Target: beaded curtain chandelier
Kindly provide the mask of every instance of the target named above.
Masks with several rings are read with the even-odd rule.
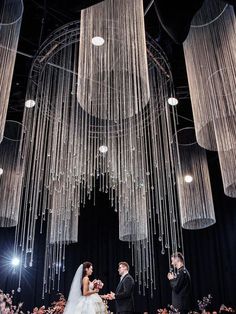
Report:
[[[236,197],[236,164],[235,160],[236,152],[236,95],[235,91],[236,81],[236,42],[235,38],[236,30],[236,20],[233,7],[218,0],[206,0],[202,7],[193,19],[191,29],[187,38],[184,44],[184,50],[190,93],[197,139],[199,145],[207,149],[218,151],[225,194],[232,197]]]
[[[95,191],[97,185],[100,191],[108,193],[111,205],[119,214],[119,239],[130,242],[132,250],[132,262],[135,266],[135,275],[141,288],[151,287],[151,294],[156,286],[155,275],[154,242],[155,238],[159,239],[162,254],[176,252],[182,245],[182,237],[178,218],[175,185],[175,168],[173,150],[173,135],[176,131],[175,110],[167,104],[168,97],[173,95],[171,73],[165,57],[156,43],[150,38],[145,39],[143,7],[142,0],[115,0],[107,0],[82,12],[81,21],[68,24],[59,29],[45,41],[33,62],[28,85],[26,101],[36,107],[24,109],[23,128],[19,157],[19,163],[23,166],[25,173],[21,220],[18,227],[16,244],[20,244],[24,267],[32,266],[34,258],[34,244],[37,219],[41,221],[41,232],[43,224],[47,219],[47,235],[46,244],[43,294],[59,286],[61,271],[65,271],[65,245],[78,240],[78,223],[81,206],[85,205],[87,199],[96,199]],[[93,37],[99,37],[101,45],[93,45]]]
[[[21,23],[23,12],[23,0],[1,0],[0,3],[0,61],[1,59],[0,66],[0,144],[3,139],[6,118],[9,99],[12,80],[13,73],[15,62],[17,48],[20,31]]]
[[[177,184],[180,214],[181,220],[181,224],[184,229],[194,230],[199,229],[206,228],[212,225],[216,222],[210,179],[207,160],[206,151],[197,144],[195,135],[194,128],[184,128],[177,131],[176,138],[178,142],[178,148],[180,167],[176,167],[177,171]]]
[[[21,124],[18,122],[10,120],[6,121],[4,136],[2,143],[0,145],[0,192],[1,196],[0,201],[0,227],[15,227],[18,223],[20,203],[22,183],[22,172],[18,165],[18,152],[21,134]]]

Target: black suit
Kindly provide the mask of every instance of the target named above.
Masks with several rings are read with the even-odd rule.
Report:
[[[126,274],[122,280],[120,282],[117,287],[115,295],[116,307],[116,309],[117,313],[122,314],[129,314],[134,313],[134,302],[133,298],[134,286],[134,280],[131,275],[127,274]]]
[[[177,271],[177,275],[175,279],[170,280],[170,284],[172,289],[172,304],[174,308],[179,310],[181,313],[185,313],[189,311],[191,308],[191,280],[190,275],[186,268],[182,267]]]

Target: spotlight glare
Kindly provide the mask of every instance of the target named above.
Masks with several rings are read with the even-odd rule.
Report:
[[[19,266],[20,262],[19,258],[15,257],[13,258],[11,264],[12,262],[12,266],[16,267]]]
[[[171,97],[169,98],[168,99],[168,104],[172,106],[174,106],[178,104],[178,100],[176,98],[172,97]]]
[[[3,169],[1,167],[0,169],[0,175],[4,174],[3,173]]]
[[[35,100],[29,99],[30,100],[26,100],[25,105],[25,107],[29,108],[33,108],[34,107],[36,103]]]
[[[95,46],[102,46],[103,45],[105,41],[104,38],[103,38],[99,36],[96,36],[92,38],[92,44]]]
[[[108,151],[108,147],[105,145],[103,145],[99,147],[99,151],[102,153],[106,153]]]
[[[187,175],[184,177],[184,181],[187,183],[191,183],[193,181],[193,177],[191,175]]]

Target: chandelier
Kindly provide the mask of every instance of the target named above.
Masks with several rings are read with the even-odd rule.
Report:
[[[178,149],[179,155],[180,167],[176,167],[177,171],[177,179],[178,197],[180,205],[180,210],[181,224],[184,229],[195,230],[209,227],[216,222],[209,174],[206,151],[197,144],[195,135],[194,128],[185,128],[177,131],[176,138],[178,143],[179,151]]]
[[[191,98],[197,141],[203,147],[210,150],[217,150],[219,153],[219,160],[220,162],[225,194],[232,197],[236,197],[236,166],[235,162],[236,136],[236,96],[235,92],[236,76],[235,68],[236,60],[236,43],[235,39],[236,27],[236,22],[234,10],[232,6],[226,4],[219,0],[206,0],[202,7],[193,19],[190,32],[184,44],[184,52]]]
[[[15,227],[18,223],[20,203],[22,184],[22,172],[18,164],[18,155],[19,145],[21,133],[21,125],[18,121],[7,120],[5,128],[4,137],[0,146],[0,191],[1,195],[0,204],[0,227]]]
[[[5,124],[6,117],[11,86],[14,67],[19,36],[23,11],[23,0],[1,0],[0,5],[0,58],[1,62],[0,65],[0,144],[3,139]]]
[[[22,203],[21,223],[18,228],[16,243],[20,244],[25,267],[33,265],[36,222],[40,220],[42,232],[43,223],[47,220],[47,234],[45,254],[44,285],[43,294],[60,283],[60,272],[65,270],[65,245],[78,240],[78,229],[80,208],[85,205],[87,199],[96,199],[95,191],[97,185],[100,191],[108,194],[112,206],[119,216],[119,239],[130,242],[135,270],[135,276],[140,288],[151,288],[151,295],[156,287],[155,276],[154,241],[159,240],[162,254],[176,252],[182,245],[182,236],[178,217],[175,184],[174,142],[173,135],[176,131],[175,109],[167,104],[168,97],[173,96],[173,90],[171,74],[167,60],[157,43],[149,37],[145,39],[142,0],[116,1],[108,0],[82,12],[81,23],[77,21],[63,26],[51,35],[43,44],[33,62],[28,85],[26,99],[27,103],[35,103],[34,107],[24,109],[23,127],[19,156],[19,162],[24,170],[24,195]],[[121,28],[123,19],[128,24]],[[94,37],[99,44],[94,46]],[[94,20],[96,26],[91,26]],[[98,13],[100,18],[96,19]]]

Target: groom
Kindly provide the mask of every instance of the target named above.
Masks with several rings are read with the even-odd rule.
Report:
[[[119,265],[118,270],[120,277],[120,281],[116,289],[115,293],[111,292],[109,295],[109,299],[114,300],[115,300],[116,304],[116,310],[118,314],[133,314],[134,312],[134,302],[133,298],[134,288],[134,280],[130,274],[129,273],[129,266],[127,262],[120,262]]]

